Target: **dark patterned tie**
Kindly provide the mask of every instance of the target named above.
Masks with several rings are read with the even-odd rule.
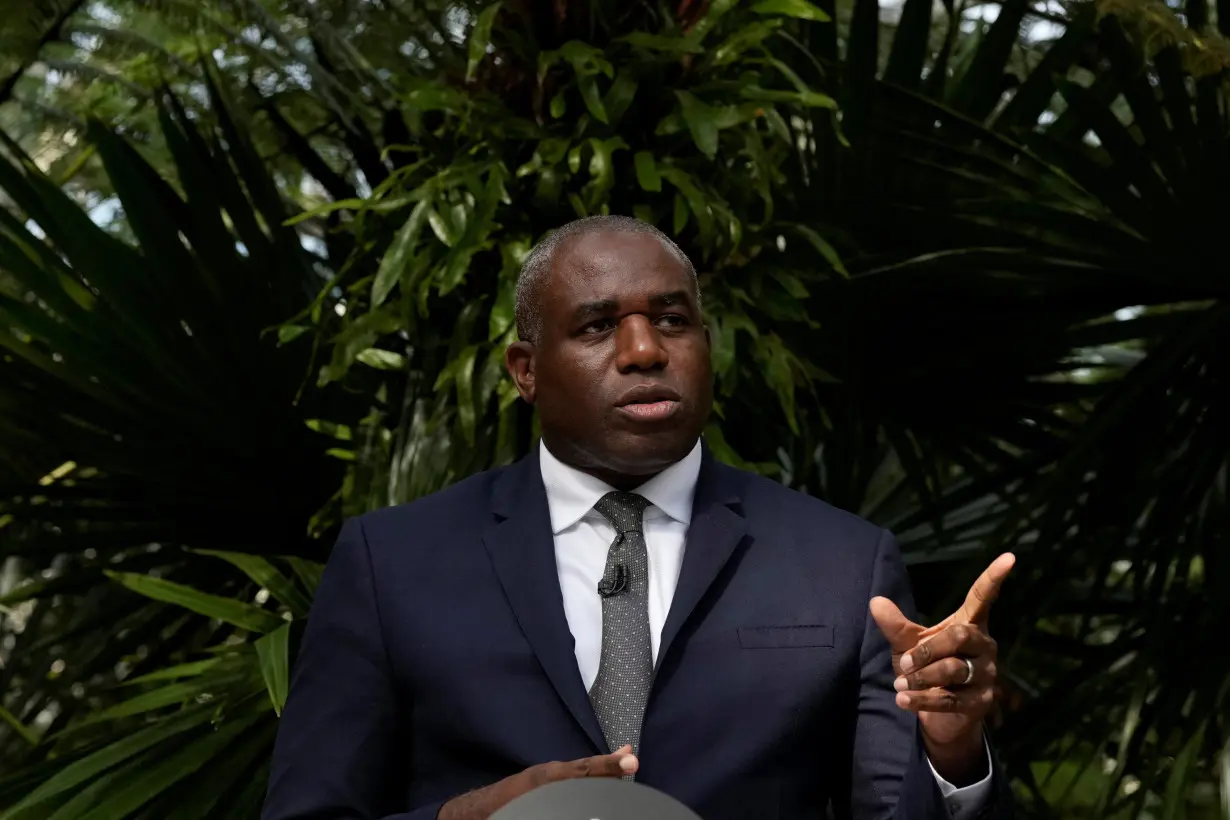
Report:
[[[602,597],[602,645],[599,669],[589,696],[611,752],[629,744],[638,752],[641,727],[651,683],[653,668],[648,609],[648,556],[643,530],[643,512],[651,503],[643,497],[629,492],[609,492],[595,504],[595,509],[611,522],[618,533],[609,550],[604,576],[598,588]]]

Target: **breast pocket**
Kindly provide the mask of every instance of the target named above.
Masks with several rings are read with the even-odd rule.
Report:
[[[792,625],[790,626],[773,626],[743,627],[738,629],[738,637],[741,648],[747,649],[830,648],[834,646],[834,631],[831,625]]]

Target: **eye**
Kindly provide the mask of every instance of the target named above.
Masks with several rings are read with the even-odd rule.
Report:
[[[614,320],[607,318],[597,320],[586,325],[582,329],[582,333],[589,334],[595,334],[604,332],[614,327]]]
[[[664,314],[657,319],[657,324],[669,327],[681,327],[687,324],[687,318],[678,314]]]

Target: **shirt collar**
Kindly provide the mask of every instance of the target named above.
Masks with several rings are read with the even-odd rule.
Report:
[[[558,534],[581,520],[605,494],[615,489],[605,482],[562,462],[540,441],[540,467],[548,502],[553,534]],[[634,490],[671,518],[686,525],[690,522],[693,501],[702,459],[702,448],[699,440],[687,456],[664,470]]]

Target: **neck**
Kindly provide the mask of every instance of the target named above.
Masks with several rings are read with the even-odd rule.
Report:
[[[631,473],[617,470],[598,464],[585,453],[576,448],[561,444],[544,434],[543,442],[554,457],[565,465],[599,479],[617,490],[630,491],[642,485],[663,471],[670,464],[657,466],[642,472]]]
[[[632,491],[654,477],[658,472],[642,475],[632,476],[598,468],[588,468],[578,465],[570,465],[603,481],[619,491]]]

